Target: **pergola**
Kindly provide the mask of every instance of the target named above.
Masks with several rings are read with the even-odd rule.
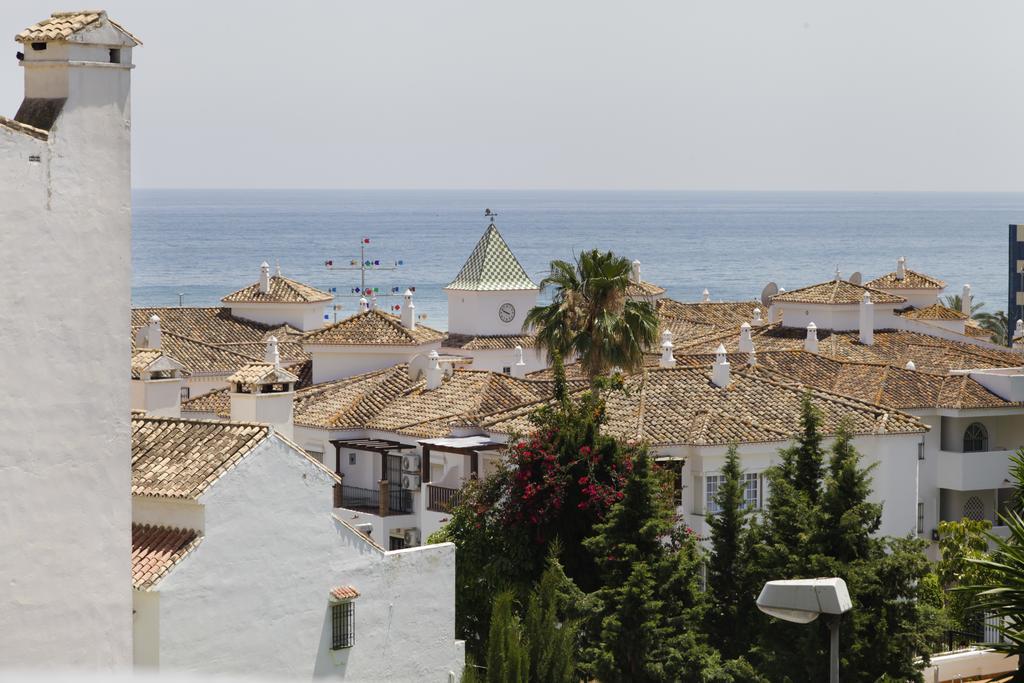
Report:
[[[474,478],[478,477],[479,467],[479,453],[483,451],[501,450],[505,448],[506,444],[494,441],[485,436],[472,436],[468,437],[450,437],[422,440],[418,442],[422,448],[421,469],[421,482],[430,483],[430,453],[435,452],[442,452],[465,455],[470,457],[470,475]]]
[[[380,456],[382,479],[387,480],[387,473],[386,458],[393,450],[400,453],[404,450],[415,449],[415,446],[391,440],[381,439],[342,439],[329,441],[336,448],[336,473],[341,475],[340,462],[341,448],[379,453]]]

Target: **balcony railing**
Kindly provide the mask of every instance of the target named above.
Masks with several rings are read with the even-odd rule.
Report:
[[[427,509],[436,512],[450,512],[453,507],[458,504],[460,495],[459,489],[455,489],[438,486],[431,484],[427,484]]]
[[[370,489],[346,485],[342,486],[342,507],[370,512],[378,515],[380,508],[380,488]],[[403,514],[409,514],[413,512],[412,497],[410,491],[399,488],[398,482],[391,482],[388,497],[388,509],[390,513]]]

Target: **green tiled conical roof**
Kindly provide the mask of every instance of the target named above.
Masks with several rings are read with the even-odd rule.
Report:
[[[537,289],[538,287],[527,274],[492,222],[484,233],[458,275],[445,289],[484,291],[519,290]]]

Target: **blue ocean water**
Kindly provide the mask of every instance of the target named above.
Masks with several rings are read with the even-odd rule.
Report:
[[[769,280],[790,289],[832,278],[837,266],[845,276],[857,270],[867,279],[894,270],[897,257],[906,255],[909,268],[947,280],[949,293],[959,293],[963,283],[971,283],[976,299],[992,310],[1006,308],[1007,224],[1024,222],[1024,193],[611,192],[543,191],[319,191],[138,190],[134,192],[133,235],[133,306],[161,306],[184,305],[217,305],[221,297],[258,279],[260,262],[280,263],[284,275],[324,289],[336,287],[344,316],[355,311],[357,298],[345,296],[359,283],[359,272],[338,270],[360,256],[360,239],[369,237],[366,258],[390,265],[401,259],[398,269],[372,273],[366,284],[384,290],[416,286],[416,305],[430,326],[446,329],[446,300],[441,288],[455,276],[487,224],[483,209],[498,211],[497,226],[528,272],[539,282],[552,258],[565,258],[587,248],[609,249],[642,262],[643,279],[663,285],[673,299],[696,302],[706,287],[714,300],[755,299]],[[382,306],[401,302],[381,298]],[[333,271],[323,264],[333,259]]]

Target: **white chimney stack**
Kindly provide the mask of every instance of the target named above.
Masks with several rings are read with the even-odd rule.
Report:
[[[511,375],[516,378],[524,378],[526,374],[526,364],[524,360],[523,348],[517,344],[514,349],[516,357],[516,362],[512,367]]]
[[[766,323],[762,318],[762,312],[760,308],[754,308],[753,311],[753,317],[752,324],[755,326],[762,326]]]
[[[140,328],[136,334],[135,341],[136,347],[142,349],[161,349],[162,340],[162,336],[160,324],[160,318],[154,314],[149,318],[149,322]]]
[[[404,305],[401,314],[402,326],[410,330],[414,330],[416,326],[415,317],[415,306],[413,302],[413,292],[409,289],[407,289],[404,294]]]
[[[716,350],[716,360],[712,370],[712,383],[719,387],[724,388],[730,384],[730,365],[727,359],[727,354],[724,345],[720,344]]]
[[[674,346],[672,340],[672,331],[665,329],[662,334],[662,342],[661,344],[662,354],[659,361],[660,368],[670,368],[675,367],[676,363],[673,353]]]
[[[702,293],[702,301],[706,303],[711,301],[709,290],[705,288]]]
[[[1012,344],[1013,349],[1020,349],[1024,348],[1024,320],[1018,318],[1015,328],[1013,335]]]
[[[369,303],[365,297],[361,297],[359,300],[359,308],[361,313],[369,311],[370,309]]]
[[[638,260],[634,260],[631,265],[631,281],[638,284],[641,280],[641,262]]]
[[[913,371],[916,370],[916,366],[914,362],[912,360],[908,360],[908,361],[905,366],[905,369]]]
[[[817,325],[812,321],[807,326],[806,338],[805,339],[804,350],[813,353],[818,353],[819,349],[817,334]]]
[[[971,287],[968,283],[963,285],[961,300],[961,313],[962,313],[969,318],[971,317],[972,297],[971,292]]]
[[[742,353],[748,353],[752,352],[754,348],[751,336],[751,327],[749,323],[745,322],[740,326],[740,333],[738,345],[738,351]]]
[[[838,264],[835,271],[834,280],[837,281],[841,281],[841,272],[838,266]]]
[[[757,365],[756,351],[752,348],[748,355],[747,362],[749,366],[753,367]]]
[[[897,259],[896,279],[900,281],[904,280],[906,276],[906,258],[902,256]]]
[[[280,359],[277,336],[271,336],[267,341],[265,352],[264,361],[273,365],[276,367],[280,367]]]
[[[869,292],[865,291],[860,305],[859,316],[859,342],[865,345],[873,345],[874,317],[873,303],[871,300]]]
[[[426,371],[426,390],[435,390],[441,386],[444,372],[439,363],[439,355],[436,350],[432,350],[429,355],[429,362]]]
[[[268,263],[264,261],[260,266],[261,270],[259,285],[259,292],[265,294],[270,291],[270,267]]]

